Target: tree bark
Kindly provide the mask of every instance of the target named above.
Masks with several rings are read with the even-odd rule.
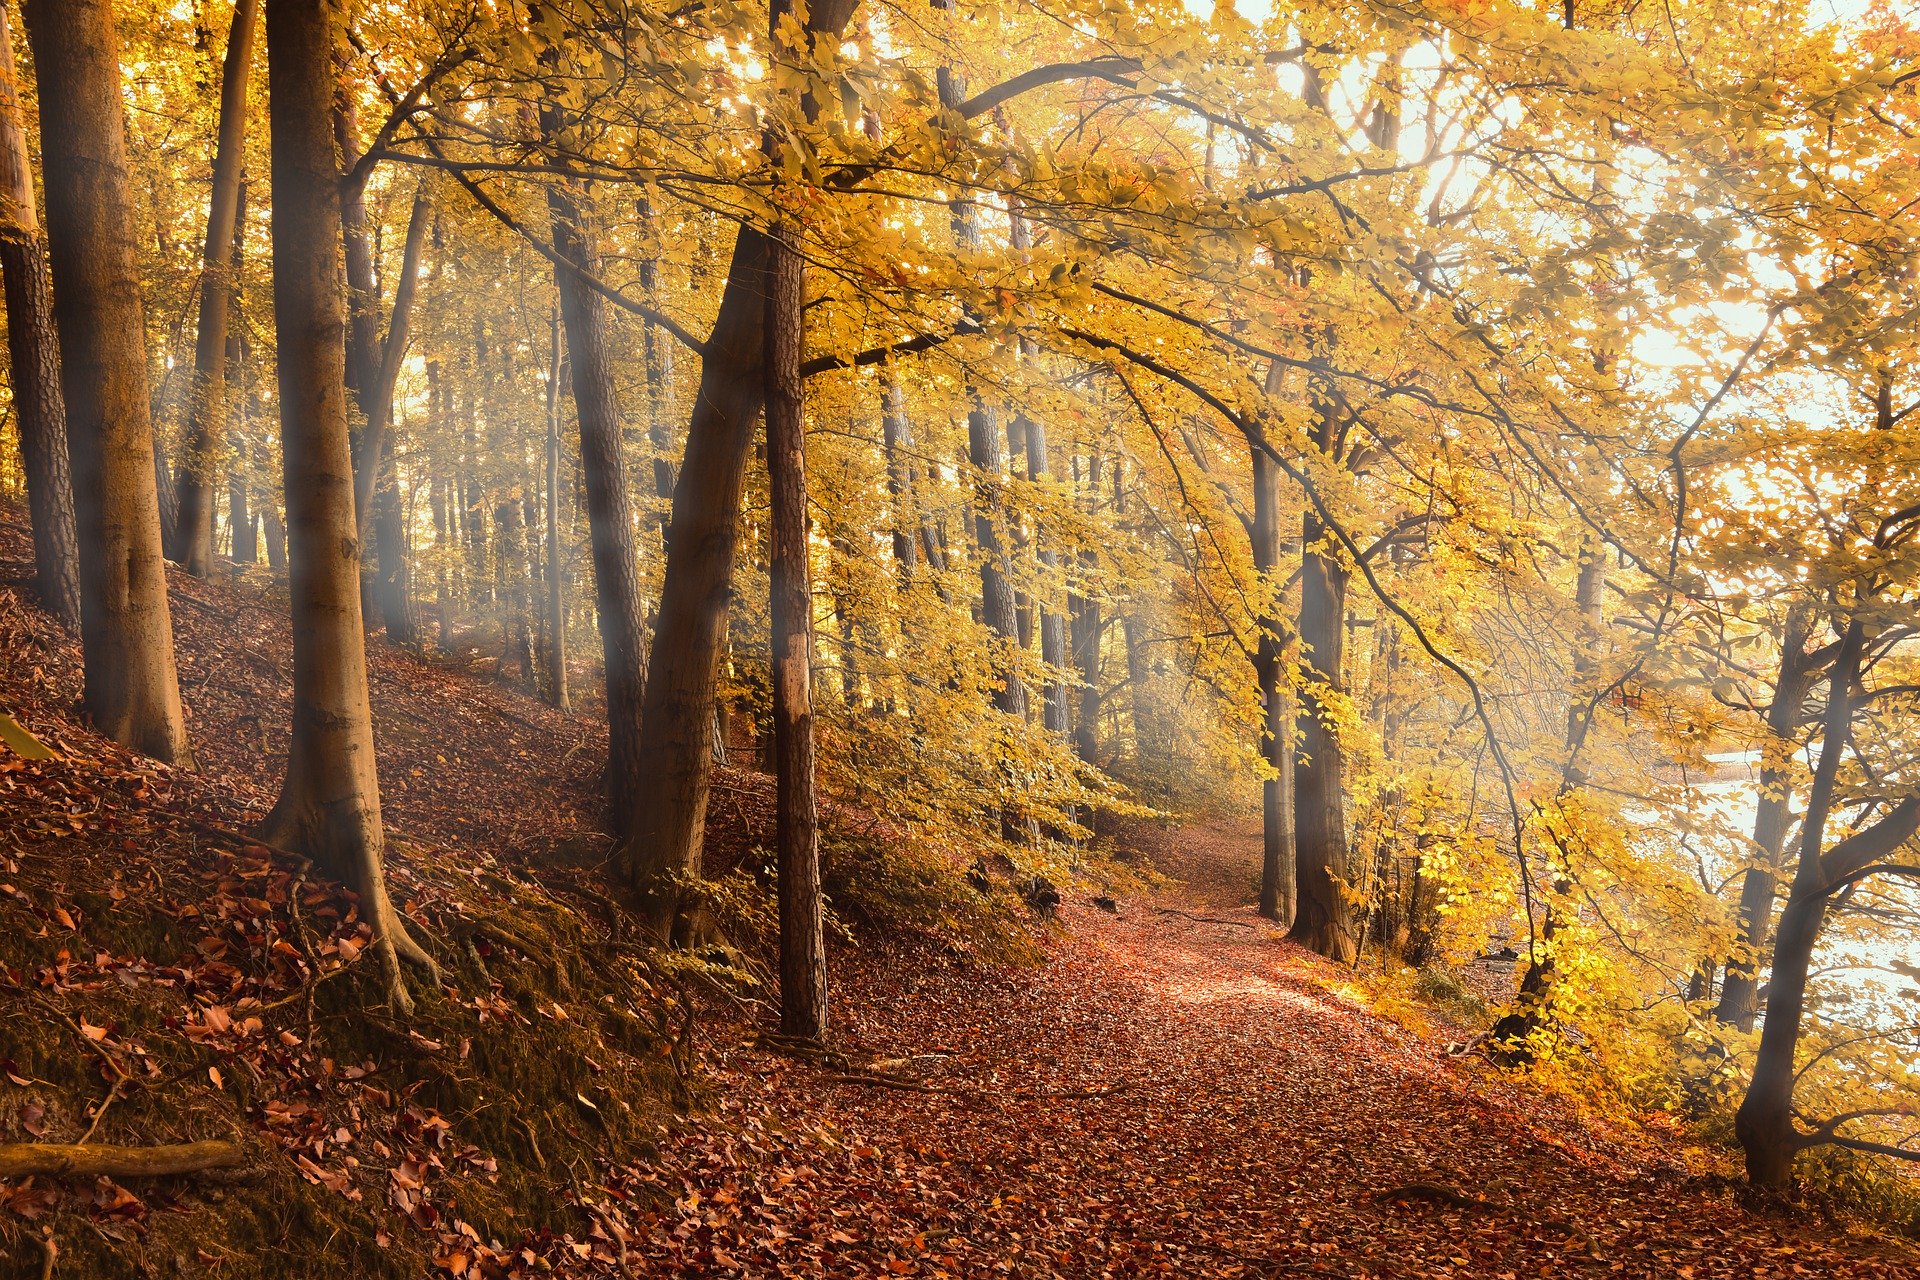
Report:
[[[1345,634],[1345,603],[1350,571],[1325,547],[1329,534],[1311,511],[1303,518],[1303,559],[1299,635],[1309,683],[1302,692],[1295,772],[1295,841],[1297,904],[1289,938],[1341,964],[1353,961],[1357,943],[1346,889],[1351,875],[1344,810],[1344,758],[1334,718],[1334,701],[1343,691],[1342,670]]]
[[[496,506],[495,517],[499,554],[496,564],[498,591],[504,613],[503,621],[504,639],[502,670],[510,665],[520,671],[531,686],[538,683],[530,629],[528,545],[524,500],[516,490]]]
[[[883,386],[881,400],[883,448],[887,469],[887,485],[892,511],[892,548],[896,565],[904,582],[918,564],[915,530],[917,514],[913,497],[913,465],[908,453],[912,446],[911,424],[906,413],[904,394],[896,379],[889,374]]]
[[[1070,632],[1075,665],[1080,677],[1079,707],[1074,730],[1076,753],[1083,762],[1098,767],[1098,723],[1102,702],[1100,683],[1102,675],[1101,642],[1104,626],[1099,599],[1092,592],[1092,583],[1098,567],[1098,553],[1088,546],[1079,552],[1079,569],[1085,584],[1080,590],[1069,594]],[[1085,482],[1086,492],[1097,499],[1101,478],[1101,459],[1097,453],[1087,456]]]
[[[1805,652],[1809,623],[1808,609],[1798,604],[1788,612],[1781,638],[1781,660],[1773,699],[1767,714],[1768,740],[1764,747],[1754,831],[1757,862],[1744,873],[1739,911],[1739,952],[1728,960],[1715,1017],[1750,1033],[1758,1013],[1758,959],[1767,941],[1787,836],[1791,823],[1791,772],[1787,766],[1796,742],[1796,729],[1813,677],[1813,663]]]
[[[646,812],[649,783],[657,783],[646,762],[643,736],[646,657],[645,612],[640,591],[632,498],[622,454],[622,416],[616,393],[605,300],[582,281],[580,272],[598,279],[600,266],[575,186],[548,188],[555,248],[576,270],[557,269],[555,273],[578,423],[605,678],[609,732],[608,803],[614,834],[623,845],[632,840],[636,815]],[[552,137],[566,124],[556,105],[542,107],[542,127]]]
[[[714,329],[707,343],[683,463],[676,483],[659,624],[646,680],[639,767],[647,789],[635,792],[629,844],[629,879],[646,898],[649,923],[658,937],[668,937],[681,911],[677,879],[700,873],[715,724],[715,680],[730,604],[743,483],[756,417],[764,402],[763,377],[767,239],[762,231],[743,223],[738,233]],[[858,0],[821,0],[809,7],[805,28],[810,34],[838,39]]]
[[[800,368],[804,329],[804,264],[791,242],[792,229],[783,225],[771,237],[766,310],[767,462],[772,503],[769,528],[772,638],[772,707],[776,786],[776,847],[780,930],[781,1034],[812,1043],[824,1042],[827,1030],[827,992],[815,793],[811,674],[812,604],[804,440],[804,399]]]
[[[550,318],[550,358],[546,397],[547,430],[545,452],[546,597],[547,665],[546,696],[549,704],[562,711],[571,711],[566,642],[566,559],[562,547],[562,530],[567,524],[561,517],[561,381],[566,372],[560,316],[557,307]]]
[[[1811,960],[1825,918],[1829,889],[1822,867],[1827,822],[1832,810],[1840,761],[1850,739],[1854,692],[1867,639],[1864,624],[1856,617],[1846,627],[1831,667],[1822,725],[1822,744],[1801,829],[1800,853],[1792,887],[1775,934],[1766,1014],[1749,1088],[1735,1116],[1735,1133],[1745,1151],[1748,1176],[1753,1185],[1778,1189],[1791,1186],[1794,1157],[1800,1147],[1793,1121],[1792,1098],[1796,1081],[1795,1060],[1804,1019],[1806,990]]]
[[[1288,631],[1280,615],[1279,588],[1283,551],[1280,527],[1280,467],[1262,451],[1253,451],[1254,519],[1251,544],[1264,608],[1259,620],[1255,665],[1263,712],[1261,753],[1273,776],[1263,781],[1263,852],[1259,910],[1262,915],[1286,928],[1292,924],[1297,908],[1294,813],[1293,698],[1285,670],[1285,643]]]
[[[72,461],[81,591],[86,704],[100,731],[129,747],[177,764],[190,761],[177,678],[157,505],[142,301],[127,169],[117,32],[110,0],[30,0],[25,11],[38,73],[51,266]]]
[[[214,486],[226,440],[228,335],[236,265],[235,244],[243,172],[247,93],[256,24],[257,0],[237,0],[223,62],[217,143],[202,269],[194,380],[189,393],[191,407],[176,485],[175,558],[189,574],[206,579],[212,571],[214,522]]]
[[[328,0],[266,0],[272,166],[274,303],[291,561],[290,595],[294,653],[293,724],[287,778],[262,834],[270,841],[306,854],[354,889],[393,1003],[405,1012],[412,1006],[398,967],[403,958],[437,974],[389,898],[384,875],[384,834],[367,684],[346,392],[345,295],[339,248],[342,239],[340,176],[328,123],[333,90],[332,55],[339,33],[339,10]]]
[[[81,599],[66,417],[53,312],[51,281],[39,221],[18,94],[9,21],[5,7],[0,5],[0,281],[4,281],[10,373],[35,552],[36,588],[43,606],[70,632],[81,626]]]
[[[670,539],[670,510],[676,479],[672,435],[667,416],[671,412],[672,392],[675,364],[671,339],[650,322],[643,324],[643,365],[649,396],[649,417],[648,438],[653,454],[653,481],[655,496],[664,506],[659,522],[663,549]],[[650,256],[640,262],[639,283],[649,305],[659,307],[658,261]],[[642,198],[638,210],[642,218],[650,222],[655,217],[649,200]]]

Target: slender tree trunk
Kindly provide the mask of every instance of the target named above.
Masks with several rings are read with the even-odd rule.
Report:
[[[1813,665],[1805,651],[1809,626],[1809,610],[1797,604],[1788,613],[1781,637],[1781,659],[1774,697],[1767,714],[1768,739],[1764,745],[1754,826],[1755,864],[1744,872],[1739,911],[1739,950],[1728,961],[1715,1017],[1746,1032],[1751,1031],[1758,1012],[1758,959],[1768,939],[1778,881],[1791,820],[1792,774],[1788,766],[1796,738],[1796,730],[1813,674]]]
[[[1344,808],[1344,759],[1331,701],[1342,694],[1346,595],[1350,571],[1324,548],[1328,533],[1311,512],[1304,519],[1302,589],[1299,635],[1309,682],[1302,695],[1295,773],[1296,912],[1289,936],[1302,945],[1343,964],[1353,961],[1357,943],[1347,891],[1350,875]]]
[[[229,555],[234,564],[252,564],[258,561],[258,538],[250,491],[251,462],[253,454],[249,428],[255,406],[250,386],[251,376],[247,363],[250,352],[242,322],[229,326],[227,358],[227,380],[239,390],[232,398],[239,408],[238,420],[230,430],[228,493]],[[239,280],[243,263],[248,184],[243,174],[235,223],[231,266],[235,279],[232,307],[237,322],[243,317],[243,296]]]
[[[263,530],[270,570],[277,574],[288,570],[287,532],[278,507],[269,500],[262,512]]]
[[[1080,681],[1079,707],[1074,731],[1076,753],[1083,762],[1098,767],[1098,725],[1102,702],[1100,684],[1102,678],[1101,643],[1104,626],[1099,599],[1091,591],[1098,565],[1098,553],[1092,547],[1083,547],[1078,554],[1080,573],[1084,583],[1080,591],[1069,595],[1072,649]],[[1085,488],[1092,501],[1097,501],[1101,478],[1101,457],[1091,453],[1086,460]]]
[[[229,553],[235,564],[252,564],[258,561],[258,538],[251,506],[249,478],[252,448],[248,433],[253,405],[247,388],[251,377],[246,367],[249,351],[242,324],[236,323],[229,328],[227,359],[228,381],[239,385],[240,393],[233,397],[239,407],[239,420],[230,431],[232,446],[229,451],[228,492]],[[248,186],[243,176],[235,225],[231,268],[235,275],[233,309],[237,319],[241,316],[243,305],[238,277],[242,266]]]
[[[614,834],[624,845],[632,839],[636,814],[647,812],[648,791],[659,783],[645,761],[643,706],[647,657],[644,612],[639,581],[632,498],[622,455],[622,420],[615,386],[605,301],[573,271],[559,269],[555,274],[578,423],[605,678],[609,732],[608,803]],[[601,268],[574,185],[549,187],[548,197],[556,248],[579,272],[597,277]],[[543,128],[552,137],[565,127],[558,107],[543,107]]]
[[[1259,630],[1255,663],[1263,711],[1262,755],[1273,775],[1263,782],[1263,853],[1259,913],[1285,927],[1292,925],[1297,905],[1295,843],[1293,723],[1295,710],[1285,669],[1286,627],[1280,616],[1279,585],[1283,566],[1280,521],[1280,467],[1262,451],[1253,452],[1254,521],[1252,535],[1254,565],[1259,575],[1263,612],[1257,623]]]
[[[1001,682],[992,701],[1003,713],[1024,719],[1028,708],[1027,693],[1015,669],[1012,651],[1021,645],[1017,605],[1011,582],[1004,495],[1007,461],[998,415],[969,377],[965,391],[968,401],[968,461],[974,473],[975,534],[981,583],[981,620],[1002,641]],[[956,250],[963,255],[979,251],[978,211],[971,201],[955,200],[950,203],[950,223]],[[965,80],[957,69],[944,65],[938,72],[938,95],[943,109],[956,109],[966,96]],[[951,0],[936,0],[936,7],[951,8]]]
[[[504,647],[502,670],[510,665],[519,671],[531,686],[537,684],[537,674],[531,638],[528,586],[529,582],[525,512],[525,504],[517,490],[497,506],[495,516],[497,530],[499,595],[504,609]]]
[[[551,705],[563,711],[571,710],[568,682],[566,635],[566,559],[562,549],[561,486],[561,381],[566,373],[560,316],[557,307],[550,316],[550,359],[546,398],[547,431],[545,453],[546,508],[546,562],[547,698]]]
[[[176,671],[155,489],[155,459],[146,366],[144,319],[128,180],[117,32],[110,0],[31,0],[25,10],[38,73],[51,266],[74,480],[87,706],[101,732],[136,750],[178,764],[190,761]]]
[[[1829,889],[1822,867],[1827,824],[1832,810],[1840,761],[1850,739],[1854,691],[1867,641],[1864,624],[1856,617],[1846,627],[1831,667],[1822,726],[1822,744],[1801,829],[1800,853],[1792,886],[1777,927],[1771,959],[1769,991],[1760,1044],[1748,1090],[1735,1116],[1735,1132],[1745,1152],[1749,1180],[1758,1187],[1785,1188],[1791,1185],[1793,1160],[1799,1148],[1792,1107],[1797,1050],[1804,1020],[1806,990],[1811,961],[1826,914]]]
[[[384,837],[366,673],[345,379],[345,293],[340,268],[340,175],[327,122],[333,92],[332,55],[339,32],[339,12],[329,0],[266,0],[272,166],[274,304],[292,561],[290,589],[294,652],[293,728],[286,784],[264,828],[265,838],[308,855],[355,891],[394,1005],[407,1012],[412,1003],[398,972],[401,958],[437,973],[388,896],[384,875]]]
[[[389,638],[404,646],[418,642],[392,430],[394,392],[408,343],[423,244],[433,219],[431,180],[423,180],[415,191],[385,343],[373,348],[378,306],[370,248],[355,248],[366,244],[364,206],[357,213],[360,229],[348,237],[347,263],[362,276],[352,281],[353,296],[359,300],[349,342],[366,342],[370,350],[349,352],[349,371],[364,424],[360,434],[355,473],[356,528],[363,542],[371,526],[374,537],[377,566],[373,593]],[[362,205],[359,191],[347,192],[348,205]]]
[[[649,396],[649,418],[648,437],[653,455],[653,479],[655,496],[664,506],[659,522],[663,548],[668,543],[670,530],[670,510],[675,484],[676,470],[673,459],[673,441],[668,419],[672,404],[672,388],[675,366],[672,339],[649,321],[642,326],[643,364]],[[657,259],[649,256],[640,262],[639,283],[649,305],[659,307],[660,297]],[[650,201],[643,198],[639,203],[639,212],[643,220],[651,222],[655,216]]]
[[[81,596],[66,418],[46,248],[41,235],[15,72],[7,8],[0,4],[0,225],[0,281],[4,281],[10,373],[35,551],[37,592],[44,607],[71,632],[81,626]]]
[[[247,92],[256,24],[257,0],[237,0],[223,63],[217,144],[203,262],[194,380],[189,393],[190,411],[176,486],[178,507],[174,527],[174,557],[191,575],[209,577],[213,562],[214,483],[226,444],[228,330],[235,282],[235,243],[243,172]]]
[[[892,545],[894,558],[903,581],[910,576],[918,561],[914,529],[918,520],[913,499],[912,462],[908,452],[912,446],[911,424],[906,413],[904,394],[896,379],[889,375],[884,383],[881,400],[883,445],[887,468],[887,485],[892,511]]]
[[[1050,732],[1065,735],[1069,728],[1069,697],[1065,671],[1069,662],[1065,617],[1043,599],[1039,605],[1040,655],[1050,671],[1043,693],[1043,725]],[[1027,419],[1025,435],[1028,480],[1037,483],[1047,478],[1049,473],[1047,433],[1044,425],[1036,419]],[[1053,549],[1048,531],[1040,527],[1035,533],[1038,559],[1045,573],[1049,589],[1059,567],[1059,554]]]
[[[766,430],[771,509],[769,527],[772,637],[771,672],[776,791],[776,845],[780,935],[781,1033],[812,1044],[824,1041],[827,1031],[827,987],[815,793],[811,674],[812,602],[805,461],[803,384],[800,373],[804,335],[804,262],[794,246],[795,228],[783,223],[771,236],[766,307]],[[784,6],[776,0],[774,18],[776,39]]]

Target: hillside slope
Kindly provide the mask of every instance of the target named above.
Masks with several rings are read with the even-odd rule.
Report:
[[[1277,939],[1237,901],[1253,846],[1228,830],[1158,837],[1155,854],[1190,886],[1104,910],[1070,900],[1038,966],[986,966],[922,939],[866,932],[836,948],[835,1016],[847,1057],[817,1062],[755,1049],[753,1007],[688,998],[633,945],[597,867],[594,776],[603,746],[592,718],[555,715],[481,670],[448,671],[376,644],[372,670],[398,895],[449,963],[451,987],[404,1024],[373,1008],[352,967],[362,938],[349,900],[243,834],[270,801],[285,747],[287,636],[265,578],[227,586],[176,579],[176,627],[199,768],[169,771],[105,745],[76,721],[77,653],[22,596],[26,544],[16,521],[0,526],[0,705],[68,758],[33,764],[0,750],[0,1140],[239,1141],[250,1155],[238,1173],[185,1179],[0,1183],[0,1276],[606,1275],[1907,1277],[1917,1260],[1808,1221],[1749,1214],[1722,1185],[1688,1179],[1646,1135],[1611,1133],[1334,993],[1344,975]],[[765,780],[730,771],[713,838],[724,854],[764,839]]]

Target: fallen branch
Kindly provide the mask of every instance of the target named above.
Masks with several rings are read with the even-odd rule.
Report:
[[[1179,909],[1157,906],[1153,908],[1156,914],[1179,916],[1196,922],[1225,925],[1250,929],[1257,927],[1251,922],[1199,915]]]
[[[0,1143],[0,1180],[40,1175],[59,1177],[142,1177],[175,1175],[238,1167],[246,1157],[239,1143],[211,1140],[191,1143],[138,1147],[96,1144]]]
[[[1111,1096],[1131,1089],[1131,1082],[1123,1080],[1112,1085],[1089,1089],[1052,1091],[1032,1090],[998,1091],[969,1086],[950,1086],[934,1085],[877,1072],[848,1072],[825,1076],[828,1083],[858,1084],[918,1093],[960,1096],[977,1100],[994,1099],[1047,1100],[1082,1100]]]
[[[1501,1211],[1506,1207],[1442,1184],[1425,1182],[1415,1182],[1383,1190],[1375,1195],[1376,1200],[1391,1202],[1418,1200],[1441,1203],[1460,1208],[1488,1211]]]

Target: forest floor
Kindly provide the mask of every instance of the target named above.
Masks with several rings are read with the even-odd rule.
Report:
[[[1807,1215],[1750,1212],[1725,1177],[1693,1175],[1677,1161],[1676,1135],[1604,1126],[1478,1058],[1450,1056],[1445,1028],[1418,1034],[1366,1011],[1348,973],[1280,939],[1246,904],[1258,843],[1252,830],[1204,823],[1174,830],[1140,828],[1133,843],[1182,883],[1105,911],[1072,894],[1043,966],[996,972],[888,950],[842,962],[835,1011],[848,1042],[906,1061],[888,1074],[931,1091],[848,1079],[850,1073],[751,1051],[729,1054],[719,1066],[744,1114],[761,1110],[807,1138],[724,1144],[688,1133],[687,1189],[638,1250],[655,1274],[1333,1277],[1911,1277],[1920,1274],[1920,1255],[1888,1242],[1851,1237]]]
[[[1071,888],[1035,965],[987,965],[925,939],[863,929],[834,953],[837,1061],[755,1049],[752,1025],[716,1011],[700,1020],[701,1082],[683,1119],[662,1102],[672,1082],[601,1007],[619,1001],[585,968],[558,987],[537,985],[553,956],[512,957],[511,928],[534,929],[539,909],[593,911],[595,777],[605,737],[590,714],[559,716],[486,669],[432,666],[382,643],[370,653],[397,889],[429,936],[495,944],[418,1024],[361,1026],[349,968],[362,943],[350,910],[243,840],[208,837],[258,820],[285,756],[287,639],[274,588],[258,572],[235,584],[173,579],[182,676],[199,769],[170,771],[120,754],[77,721],[78,652],[26,603],[24,531],[0,509],[0,704],[69,758],[31,765],[0,753],[0,1140],[70,1140],[92,1121],[104,1140],[146,1142],[226,1132],[267,1152],[253,1179],[213,1186],[0,1184],[0,1275],[366,1275],[1490,1277],[1913,1277],[1920,1255],[1802,1214],[1749,1212],[1726,1180],[1687,1171],[1677,1134],[1602,1123],[1477,1058],[1448,1056],[1446,1026],[1413,1030],[1370,1012],[1352,975],[1285,943],[1247,908],[1258,844],[1244,825],[1138,823],[1121,844],[1170,879],[1102,910],[1087,887]],[[767,781],[730,769],[720,775],[711,846],[723,855],[765,840]],[[533,1051],[531,1065],[493,1052],[502,1035]]]

